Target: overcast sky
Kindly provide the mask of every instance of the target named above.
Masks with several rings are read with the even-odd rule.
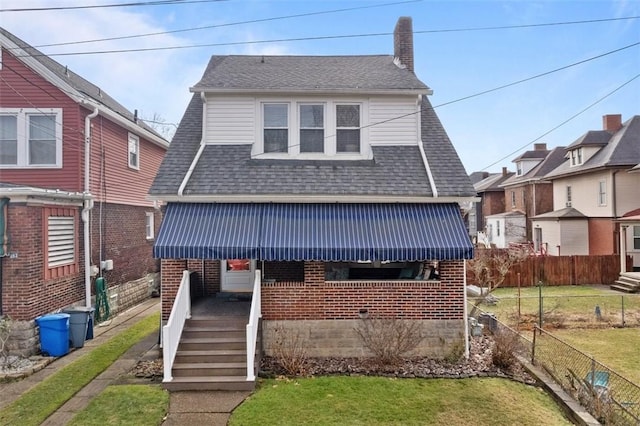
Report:
[[[189,88],[199,80],[211,55],[230,54],[338,55],[393,54],[392,32],[399,16],[412,16],[414,30],[415,74],[435,92],[430,98],[468,172],[483,170],[498,171],[504,166],[514,170],[511,160],[537,142],[545,142],[549,148],[568,145],[588,130],[600,130],[604,114],[622,114],[623,122],[640,112],[640,1],[480,1],[312,1],[186,0],[181,4],[11,12],[6,9],[114,4],[148,0],[1,0],[0,25],[100,87],[132,111],[136,108],[144,119],[159,113],[168,123],[179,123],[190,96]],[[586,62],[515,85],[466,99],[477,94],[580,62]],[[86,43],[80,41],[139,35],[153,33],[165,34]],[[113,53],[94,53],[115,50],[150,49],[181,46],[186,48]],[[597,103],[566,124],[560,125],[593,104]],[[329,38],[347,35],[370,35],[357,37]],[[606,21],[575,24],[571,21]],[[59,46],[43,46],[57,43],[71,43]],[[621,51],[591,59],[625,47]]]

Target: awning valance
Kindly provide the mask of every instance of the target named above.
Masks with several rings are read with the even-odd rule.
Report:
[[[458,205],[454,203],[440,204],[399,203],[393,204],[266,204],[254,203],[222,204],[191,204],[169,203],[154,249],[155,258],[229,259],[236,258],[248,258],[266,260],[381,261],[444,260],[472,258],[473,249],[461,217]]]

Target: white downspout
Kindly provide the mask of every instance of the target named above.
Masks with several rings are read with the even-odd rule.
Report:
[[[91,273],[90,269],[91,259],[90,234],[89,212],[93,207],[93,200],[90,194],[90,149],[91,129],[90,125],[91,119],[98,115],[98,108],[94,106],[94,111],[85,117],[85,157],[84,180],[84,206],[82,212],[82,217],[84,228],[84,248],[85,252],[84,261],[85,289],[86,307],[91,308]]]
[[[418,146],[429,181],[433,194],[433,198],[438,198],[438,193],[433,176],[428,161],[426,154],[424,150],[422,139],[421,124],[421,113],[420,113],[422,106],[422,97],[418,96],[417,107],[418,116],[417,123]]]
[[[204,93],[205,92],[201,92],[201,98],[203,105],[202,128],[202,135],[199,148],[192,162],[179,187],[178,192],[178,196],[181,197],[185,188],[204,150],[205,146],[206,122],[207,111],[206,110],[206,97]]]

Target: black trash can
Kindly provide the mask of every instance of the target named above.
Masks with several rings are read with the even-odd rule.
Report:
[[[90,310],[94,308],[78,307],[74,307],[72,308],[64,309],[62,312],[69,314],[69,330],[71,345],[75,348],[79,348],[83,347],[86,339]]]

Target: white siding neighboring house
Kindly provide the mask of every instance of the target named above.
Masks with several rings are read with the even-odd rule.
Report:
[[[604,115],[603,120],[603,129],[587,132],[567,147],[565,161],[544,177],[553,183],[554,211],[533,217],[534,243],[537,237],[540,244],[547,245],[549,254],[575,255],[592,255],[619,254],[621,233],[619,219],[640,208],[640,173],[633,173],[640,160],[640,116],[635,116],[623,123],[621,115]],[[634,267],[640,267],[640,255],[634,258]],[[632,237],[627,236],[627,247],[633,246]]]
[[[487,226],[486,231],[489,242],[497,248],[506,248],[512,243],[522,243],[526,242],[526,218],[523,212],[516,211],[501,213],[487,216],[486,219]]]

